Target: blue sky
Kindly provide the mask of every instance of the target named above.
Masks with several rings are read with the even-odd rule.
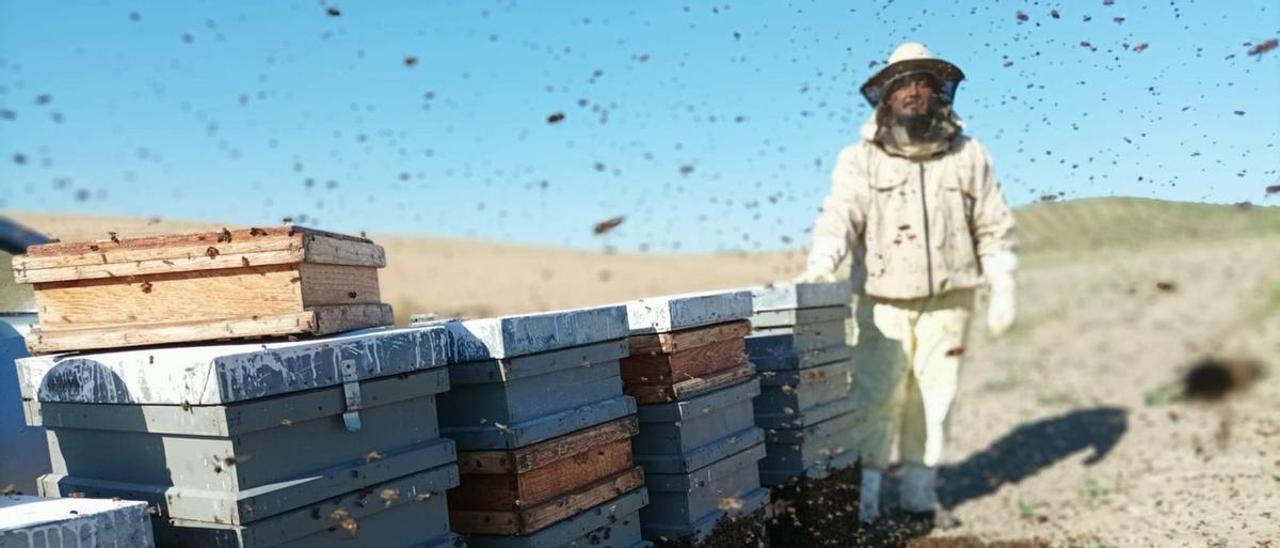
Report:
[[[1122,195],[1192,201],[1280,203],[1263,189],[1279,183],[1280,50],[1249,56],[1251,46],[1280,36],[1280,9],[1273,1],[1045,2],[471,2],[385,1],[157,2],[0,0],[0,208],[201,219],[243,224],[276,224],[286,215],[306,225],[351,232],[435,234],[576,247],[694,251],[799,247],[828,184],[831,162],[870,112],[855,90],[900,41],[917,39],[967,71],[955,104],[972,133],[991,147],[1007,197],[1018,205],[1061,193],[1064,198]],[[592,224],[622,214],[627,220],[604,238],[592,235]]]

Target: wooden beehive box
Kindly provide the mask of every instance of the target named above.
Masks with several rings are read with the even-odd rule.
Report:
[[[26,337],[32,353],[300,334],[319,335],[392,324],[391,307],[381,302],[376,269],[385,266],[385,250],[367,239],[296,227],[273,227],[190,234],[126,238],[33,246],[12,262],[16,281],[33,284],[40,325]]]
[[[656,404],[685,399],[742,381],[754,375],[754,371],[747,361],[744,336],[749,333],[752,310],[752,296],[748,291],[726,291],[674,295],[641,299],[627,303],[631,356],[622,360],[622,374],[626,392],[640,404]]]
[[[626,392],[642,404],[664,403],[690,397],[741,381],[755,374],[747,359],[744,336],[750,331],[749,321],[741,320],[733,322],[664,333],[634,335],[630,338],[631,356],[622,360],[622,374]]]
[[[482,534],[529,534],[643,485],[643,472],[633,464],[630,438],[638,431],[635,417],[626,417],[532,445],[512,450],[459,452],[459,465],[462,476],[460,488],[449,491],[449,507],[454,530],[459,533]]]

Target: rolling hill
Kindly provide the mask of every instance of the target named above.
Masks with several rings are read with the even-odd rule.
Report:
[[[446,316],[481,316],[592,305],[668,293],[736,287],[794,277],[803,263],[803,250],[760,253],[705,254],[613,253],[425,236],[427,235],[373,235],[388,250],[389,264],[381,276],[385,300],[393,305],[401,322],[411,313],[428,312]],[[1081,259],[1087,254],[1195,242],[1280,235],[1280,207],[1251,207],[1173,202],[1132,198],[1100,198],[1036,204],[1017,210],[1022,253],[1031,267],[1043,257],[1055,260]],[[19,212],[3,213],[53,237],[70,240],[106,238],[109,232],[131,235],[220,229],[223,225],[207,222]]]

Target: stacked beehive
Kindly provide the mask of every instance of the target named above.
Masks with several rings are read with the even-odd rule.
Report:
[[[787,545],[848,546],[856,541],[857,467],[852,432],[858,418],[852,411],[852,364],[846,322],[850,315],[851,288],[847,283],[779,284],[753,289],[754,313],[747,347],[751,360],[761,372],[762,393],[755,401],[756,424],[766,430],[767,454],[760,464],[762,484],[773,487],[776,515],[770,526],[771,538]]]
[[[665,546],[751,546],[762,542],[768,492],[760,486],[757,463],[764,455],[763,434],[752,422],[752,398],[759,394],[759,385],[746,358],[744,337],[750,329],[751,295],[746,290],[649,298],[627,303],[632,355],[621,362],[625,389],[639,404],[639,433],[636,439],[636,460],[644,467],[652,503],[640,512],[644,537]]]
[[[768,454],[761,463],[762,482],[767,485],[780,485],[799,475],[825,475],[826,470],[847,466],[857,459],[848,434],[855,424],[849,395],[852,383],[851,349],[846,342],[846,321],[850,315],[851,292],[848,284],[778,284],[753,290],[754,314],[751,320],[752,330],[745,343],[751,360],[761,372],[761,395],[755,401],[756,424],[766,430]]]
[[[415,325],[441,325],[451,334],[451,391],[440,399],[443,433],[458,442],[462,485],[449,493],[450,517],[455,531],[469,535],[466,543],[474,548],[514,548],[580,546],[627,548],[645,545],[640,535],[638,512],[648,501],[643,471],[632,462],[631,438],[636,432],[635,401],[623,394],[618,361],[628,353],[626,308],[617,306],[486,319],[437,323],[415,319]]]
[[[453,442],[439,437],[434,395],[447,390],[448,337],[445,329],[348,329],[390,323],[390,308],[378,301],[377,268],[384,263],[382,248],[366,240],[300,229],[256,230],[41,246],[14,264],[19,277],[35,283],[41,326],[29,341],[34,351],[97,348],[101,351],[34,356],[18,362],[27,421],[47,428],[54,473],[39,478],[39,490],[46,496],[120,497],[150,502],[158,545],[183,547],[312,546],[334,543],[355,546],[452,544],[443,492],[458,483]],[[315,335],[337,332],[342,334],[302,340],[212,344],[209,340],[271,335]],[[189,344],[113,351],[109,348],[163,343]]]

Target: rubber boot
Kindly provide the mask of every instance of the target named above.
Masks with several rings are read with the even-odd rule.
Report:
[[[932,468],[916,465],[904,465],[899,495],[901,507],[908,512],[923,513],[932,512],[940,506],[934,487],[937,472]]]
[[[901,507],[908,512],[927,515],[932,518],[935,527],[942,529],[951,529],[960,526],[959,520],[941,505],[935,487],[937,472],[934,468],[917,465],[905,465],[899,492]]]
[[[859,509],[859,521],[866,525],[876,521],[879,517],[879,503],[882,471],[870,468],[863,468],[861,472],[860,500]]]

